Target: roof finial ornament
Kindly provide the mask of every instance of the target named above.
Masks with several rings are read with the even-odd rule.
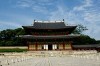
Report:
[[[64,23],[64,18],[63,21]]]
[[[35,23],[35,18],[34,21]]]

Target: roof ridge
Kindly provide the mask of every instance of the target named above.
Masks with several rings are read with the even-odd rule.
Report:
[[[63,22],[50,22],[52,21],[48,22],[50,21],[46,22],[45,21],[43,22],[33,22],[36,23],[65,23]]]

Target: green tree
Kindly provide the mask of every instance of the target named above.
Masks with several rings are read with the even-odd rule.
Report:
[[[80,35],[80,37],[78,37],[78,38],[73,40],[75,44],[83,44],[81,45],[86,44],[96,44],[96,40],[92,38],[91,38],[87,35]]]
[[[22,46],[20,45],[26,45],[26,44],[22,42],[26,42],[22,40],[23,39],[17,38],[15,37],[19,35],[24,35],[25,33],[25,32],[22,28],[18,28],[16,29],[7,29],[0,32],[0,46],[20,46],[18,45]]]
[[[25,33],[24,29],[20,28],[18,28],[14,30],[16,33],[16,35],[24,35]]]
[[[72,32],[75,34],[80,34],[80,37],[76,38],[78,39],[73,39],[75,45],[76,44],[97,44],[98,43],[95,39],[90,37],[87,35],[82,34],[83,31],[88,30],[87,28],[82,25],[77,25],[77,28]]]
[[[77,25],[77,28],[72,32],[75,34],[82,34],[83,31],[88,30],[85,26],[81,25]]]
[[[10,29],[6,29],[8,30],[4,30],[0,32],[0,38],[4,40],[8,40],[13,38],[14,36],[15,38],[15,34],[14,30]]]

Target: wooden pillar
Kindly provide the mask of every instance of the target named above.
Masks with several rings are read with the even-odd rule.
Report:
[[[37,45],[37,40],[36,38],[36,43],[35,45],[36,51],[38,46]]]
[[[27,42],[28,50],[29,52],[29,42]]]
[[[65,46],[64,39],[63,40],[63,50],[65,50]]]
[[[65,44],[63,40],[63,48],[65,51]]]
[[[54,49],[52,50],[56,50],[55,46],[58,46],[56,44],[56,40],[55,38],[54,45]],[[55,35],[56,35],[56,34],[55,33]]]
[[[59,43],[57,42],[56,41],[57,45],[57,50],[59,50]]]
[[[73,41],[70,41],[71,51],[73,49],[72,42]]]
[[[44,45],[47,44],[46,43],[44,38],[43,45],[43,47],[45,47]],[[46,47],[45,49],[46,52]],[[45,44],[44,44],[44,43],[45,43]]]

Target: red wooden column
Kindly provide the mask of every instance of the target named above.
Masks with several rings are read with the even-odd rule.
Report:
[[[65,44],[63,39],[63,48],[65,51]]]
[[[38,46],[37,45],[37,40],[36,38],[36,43],[35,45],[36,51]]]
[[[27,42],[28,50],[29,52],[29,42]]]
[[[71,51],[73,49],[72,45],[72,41],[70,41]]]
[[[53,43],[57,44],[56,43],[56,38],[55,41]],[[52,49],[55,50],[57,49]],[[56,35],[56,34],[55,33],[55,35]]]

